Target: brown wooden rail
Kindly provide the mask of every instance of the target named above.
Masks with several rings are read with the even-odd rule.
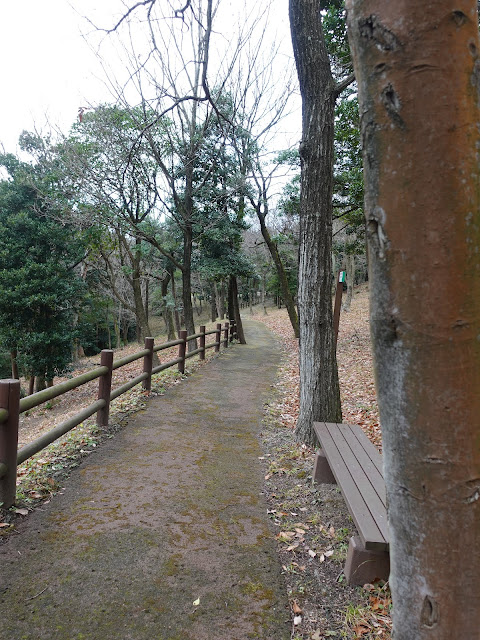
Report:
[[[141,382],[144,390],[151,390],[151,376],[176,365],[180,373],[185,373],[185,361],[195,355],[204,361],[206,350],[212,348],[218,353],[222,344],[225,348],[236,334],[235,327],[227,322],[223,325],[218,323],[215,329],[207,331],[205,326],[201,326],[199,333],[187,337],[187,331],[181,331],[179,339],[157,345],[151,337],[145,338],[145,349],[114,362],[112,350],[102,350],[100,366],[88,372],[24,398],[20,399],[20,381],[15,379],[0,380],[0,506],[7,509],[15,503],[17,466],[24,462],[95,413],[98,426],[108,426],[110,402]],[[18,450],[18,431],[20,414],[81,386],[95,379],[99,379],[97,400],[92,404],[25,446]],[[143,372],[131,380],[112,391],[112,372],[143,357]],[[178,358],[153,367],[153,354],[178,345]],[[187,342],[199,338],[199,348],[187,353]],[[205,338],[210,335],[215,335],[214,342],[207,344]]]

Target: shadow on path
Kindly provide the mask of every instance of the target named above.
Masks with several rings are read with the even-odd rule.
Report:
[[[149,400],[148,408],[131,419],[127,427],[88,458],[67,482],[65,493],[30,516],[17,535],[0,548],[0,638],[15,640],[280,640],[290,638],[288,602],[263,497],[263,473],[258,457],[261,453],[257,437],[261,424],[263,404],[275,377],[280,355],[270,332],[261,324],[246,320],[247,346],[234,346],[163,396]]]

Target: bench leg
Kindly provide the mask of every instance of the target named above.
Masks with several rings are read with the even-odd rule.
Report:
[[[390,569],[390,561],[388,551],[375,551],[365,549],[359,537],[353,536],[350,541],[344,572],[349,585],[362,585],[373,582],[378,579],[383,580],[388,580]]]
[[[313,483],[317,483],[336,484],[336,481],[326,458],[321,451],[317,451],[316,455],[313,472],[313,477],[312,479]]]

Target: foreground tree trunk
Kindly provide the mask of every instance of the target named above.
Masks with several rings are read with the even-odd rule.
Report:
[[[480,263],[479,96],[480,64],[476,1],[468,0],[420,3],[415,0],[392,2],[347,0],[350,38],[356,66],[362,123],[371,295],[371,321],[382,432],[391,539],[391,580],[395,640],[446,640],[478,637],[480,626],[480,574],[478,558],[480,535]]]
[[[341,422],[341,408],[333,328],[331,293],[332,273],[331,255],[332,234],[333,152],[334,128],[334,111],[337,89],[332,76],[321,24],[321,0],[290,0],[289,6],[292,41],[302,97],[302,141],[300,147],[301,169],[299,285],[298,298],[300,342],[299,347],[300,377],[300,409],[296,432],[297,439],[312,445],[317,442],[312,426],[314,420]]]

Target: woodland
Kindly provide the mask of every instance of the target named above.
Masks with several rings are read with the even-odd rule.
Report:
[[[128,75],[108,78],[114,101],[82,108],[67,135],[24,132],[19,140],[22,156],[0,155],[0,314],[1,376],[26,379],[25,394],[39,390],[70,371],[79,357],[153,336],[152,319],[161,317],[169,340],[183,327],[192,335],[205,308],[212,319],[229,318],[236,322],[239,342],[244,343],[241,308],[285,307],[299,350],[298,408],[295,412],[295,437],[300,446],[316,446],[312,421],[342,422],[342,403],[332,319],[332,294],[337,270],[347,270],[344,312],[348,312],[355,285],[369,280],[371,303],[370,317],[381,428],[369,435],[383,450],[391,535],[393,630],[397,640],[477,636],[479,624],[480,571],[471,558],[480,528],[478,417],[478,295],[478,107],[478,3],[429,3],[429,11],[416,2],[391,3],[332,0],[289,0],[289,15],[293,52],[288,59],[269,27],[275,2],[239,3],[236,21],[221,22],[226,4],[216,0],[145,0],[125,6],[125,12],[108,27],[93,25],[100,36],[114,41]],[[285,123],[296,116],[299,135],[294,146],[282,145]],[[294,108],[301,97],[301,116]]]

